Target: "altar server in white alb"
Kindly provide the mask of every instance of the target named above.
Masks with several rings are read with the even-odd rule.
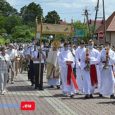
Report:
[[[61,74],[62,88],[63,94],[68,96],[69,95],[71,97],[73,97],[76,92],[77,89],[78,91],[78,88],[75,77],[73,73],[73,69],[75,62],[74,58],[71,51],[69,50],[68,43],[65,43],[64,46],[64,50],[60,53],[59,57],[59,61]]]
[[[113,67],[115,63],[115,52],[110,48],[110,44],[108,43],[106,43],[105,48],[102,50],[101,55],[101,73],[100,71],[101,75],[101,80],[100,93],[100,97],[105,96],[110,96],[110,98],[115,98],[114,95],[114,74]]]
[[[88,47],[83,52],[81,56],[81,67],[83,74],[83,83],[85,96],[86,100],[88,98],[93,98],[94,89],[96,88],[98,84],[97,75],[96,65],[99,64],[100,60],[100,55],[99,51],[93,48],[94,44],[93,40],[89,40]]]
[[[50,52],[49,50],[48,57],[46,60],[47,62],[47,74],[48,84],[52,89],[55,85],[56,86],[58,90],[60,87],[60,80],[59,76],[60,78],[59,64],[59,52],[60,54],[58,47],[59,49],[60,44],[59,41],[53,41],[52,46],[52,48]]]
[[[99,93],[100,89],[100,84],[101,80],[100,71],[100,63],[96,65],[97,73],[98,84],[97,88]],[[100,53],[101,55],[102,47],[103,46],[98,46],[97,49]]]
[[[114,73],[114,78],[115,78],[115,64],[113,65],[113,73]],[[115,79],[114,80],[115,80]]]
[[[84,89],[83,86],[83,79],[81,67],[81,55],[82,53],[85,49],[85,42],[83,40],[80,42],[80,46],[76,49],[75,55],[76,63],[76,77],[77,75],[76,79],[78,84],[80,94],[81,92],[82,94]]]

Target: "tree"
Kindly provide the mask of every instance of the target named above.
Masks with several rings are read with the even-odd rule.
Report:
[[[7,0],[0,0],[0,14],[4,15],[2,16],[7,16],[17,14],[17,10],[11,6],[8,2],[5,1]]]
[[[85,34],[81,37],[77,37],[79,38],[78,41],[82,39],[87,42],[89,38],[88,30],[87,25],[79,21],[75,22],[74,22],[73,26],[74,24],[75,34],[76,34],[76,31],[80,31],[79,32],[81,31],[81,33]],[[75,36],[79,36],[80,35],[76,35]]]
[[[58,24],[60,19],[60,17],[56,11],[54,10],[55,11],[48,12],[48,13],[45,17],[45,23]]]
[[[25,6],[20,9],[20,14],[23,16],[24,15],[27,8],[26,4]]]
[[[30,21],[29,24],[25,26],[22,22],[22,17],[16,14],[17,12],[17,10],[16,10],[11,6],[10,5],[6,0],[0,0],[0,44],[5,44],[3,43],[11,41],[14,42],[30,42],[32,38],[33,36],[34,38],[35,32],[35,27],[31,27],[31,29],[28,25],[33,21],[34,24],[35,22],[36,15],[35,17],[29,16],[34,19]],[[40,14],[41,15],[38,10],[37,11],[38,6],[37,4],[35,8],[35,4],[30,4],[30,6],[28,5],[27,7],[29,8],[23,7],[21,10],[21,15],[23,15],[27,13],[29,14],[29,13],[33,12],[33,14],[36,14],[39,18],[40,20],[41,18],[42,17],[38,15]],[[34,12],[35,10],[36,12]],[[35,13],[37,12],[37,14]]]
[[[2,16],[0,16],[0,32],[2,28],[3,29],[4,29],[6,21],[6,17]]]
[[[1,45],[5,44],[5,40],[1,35],[0,37],[0,45]]]
[[[35,24],[35,20],[37,16],[39,23],[41,20],[42,15],[43,17],[43,11],[40,5],[33,2],[31,3],[27,6],[22,7],[20,13],[21,11],[21,15],[23,19],[23,21],[24,23],[29,25],[30,23],[34,24],[33,23]]]
[[[14,27],[22,24],[22,21],[20,17],[18,16],[12,15],[14,16],[11,16],[7,17],[5,25],[5,28],[8,34],[11,34],[11,31]]]
[[[25,25],[21,26],[16,26],[16,27],[12,29],[12,41],[21,42],[30,42],[34,36],[35,34],[32,32],[34,31],[33,28],[29,28],[29,26]]]
[[[82,29],[86,29],[87,27],[87,25],[79,21],[75,21],[77,22],[74,22],[74,28]]]

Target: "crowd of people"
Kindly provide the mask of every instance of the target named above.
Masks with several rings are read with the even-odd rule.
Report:
[[[93,40],[89,40],[88,44],[84,44],[86,43],[82,40],[78,46],[72,45],[70,43],[66,42],[62,44],[60,49],[60,45],[58,45],[54,42],[52,46],[52,50],[50,51],[49,52],[47,60],[47,72],[48,84],[51,86],[58,86],[59,82],[61,82],[61,86],[62,92],[64,96],[69,96],[73,98],[76,93],[80,93],[85,95],[85,99],[93,98],[93,96],[95,89],[97,89],[99,93],[99,97],[108,96],[110,96],[110,98],[115,98],[114,95],[114,89],[115,81],[114,83],[115,77],[115,52],[113,48],[112,49],[110,43],[106,42],[104,46],[100,45],[101,46],[95,46]]]
[[[0,82],[1,94],[4,94],[6,91],[6,85],[9,81],[12,84],[14,84],[14,80],[17,76],[20,71],[21,74],[24,69],[23,66],[24,68],[23,64],[25,60],[24,54],[24,50],[22,46],[21,45],[13,44],[5,44],[5,45],[0,47]]]
[[[3,47],[1,47],[0,60],[0,82],[1,94],[4,94],[6,90],[6,84],[11,81],[12,85],[14,82],[14,78],[18,75],[19,71],[21,74],[27,66],[28,77],[28,81],[29,79],[31,83],[35,90],[44,90],[43,83],[43,78],[46,77],[47,79],[47,84],[48,84],[50,88],[54,88],[61,89],[64,96],[68,96],[72,98],[78,93],[83,94],[85,99],[93,98],[93,94],[95,93],[95,89],[97,89],[99,94],[99,97],[110,96],[110,98],[115,98],[114,96],[115,74],[115,52],[110,43],[106,42],[105,45],[101,46],[95,46],[93,40],[89,40],[87,44],[82,40],[80,41],[79,45],[74,45],[66,41],[62,43],[56,40],[53,41],[50,45],[48,44],[41,44],[41,46],[35,38],[32,43],[28,45],[22,45],[24,44],[19,45],[9,44]]]

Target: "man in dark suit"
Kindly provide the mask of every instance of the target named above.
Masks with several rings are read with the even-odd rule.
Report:
[[[46,57],[46,55],[44,51],[40,48],[38,49],[37,45],[36,47],[35,45],[35,49],[32,54],[33,63],[34,67],[35,81],[35,89],[39,88],[37,89],[42,90],[43,90],[43,76],[44,64]]]

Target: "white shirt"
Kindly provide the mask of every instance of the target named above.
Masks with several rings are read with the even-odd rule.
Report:
[[[38,51],[33,51],[32,54],[32,58],[33,58],[37,59],[38,53]],[[41,62],[42,63],[46,62],[45,61],[43,55],[41,53],[41,59],[42,57]],[[36,60],[34,61],[33,59],[33,63],[40,63],[40,61]],[[44,51],[41,52],[44,54],[45,58],[46,56],[46,55]],[[39,55],[40,55],[40,54],[39,53]]]
[[[115,52],[114,51],[110,49],[109,52],[109,59],[110,57],[108,64],[110,65],[114,65],[115,63]],[[102,63],[104,61],[106,61],[106,50],[104,48],[101,52],[101,59]]]
[[[90,65],[95,64],[99,64],[100,62],[100,52],[97,50],[93,48],[94,49],[89,49],[89,55],[90,61]],[[81,57],[81,67],[83,70],[86,66],[85,59],[86,61],[86,49],[82,52]]]
[[[8,54],[6,53],[4,57],[0,52],[0,60],[3,60],[10,61],[10,58]]]
[[[66,50],[62,51],[59,55],[59,65],[63,67],[67,67],[66,62],[67,61],[72,61],[73,63],[72,64],[73,68],[75,63],[74,60],[74,56],[73,56],[71,51],[70,50],[64,51]]]
[[[11,62],[10,57],[6,52],[4,56],[0,53],[0,60],[3,61],[7,61],[7,64],[10,65],[11,65]]]
[[[22,51],[18,51],[19,56],[24,57],[24,50],[20,50]]]
[[[75,56],[76,64],[76,68],[78,68],[82,65],[80,63],[82,52],[85,51],[85,47],[81,48],[82,47],[78,47],[75,52]]]
[[[15,58],[17,56],[18,56],[17,50],[15,49],[10,50],[10,48],[7,52],[10,57],[11,60]]]

